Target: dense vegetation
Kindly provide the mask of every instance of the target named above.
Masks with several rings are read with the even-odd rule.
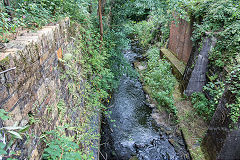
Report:
[[[160,60],[159,53],[159,48],[165,45],[169,36],[169,26],[172,20],[172,13],[176,12],[180,18],[187,20],[194,20],[194,31],[192,39],[195,45],[201,43],[203,38],[207,34],[216,37],[218,41],[216,46],[209,56],[210,62],[209,66],[210,70],[209,75],[210,82],[205,87],[205,91],[210,96],[210,100],[202,93],[197,93],[192,95],[193,106],[198,114],[202,116],[207,120],[210,120],[225,89],[229,89],[235,97],[235,101],[228,104],[231,111],[231,118],[234,122],[238,121],[240,106],[240,78],[240,73],[239,58],[240,48],[239,44],[240,40],[240,13],[239,2],[234,0],[211,0],[207,1],[201,0],[168,0],[164,1],[156,0],[107,0],[103,1],[103,24],[104,30],[103,41],[100,41],[98,14],[98,0],[44,0],[40,1],[32,0],[10,0],[10,6],[5,6],[1,1],[0,6],[0,38],[1,42],[8,42],[11,34],[19,32],[20,28],[36,29],[48,23],[54,23],[63,17],[69,16],[73,22],[81,25],[80,30],[81,34],[76,41],[76,48],[66,55],[62,61],[70,68],[70,71],[62,75],[62,78],[68,78],[72,80],[73,84],[69,87],[72,91],[73,96],[78,97],[74,93],[81,92],[72,86],[79,86],[80,77],[75,67],[79,62],[83,70],[83,76],[86,81],[85,86],[86,100],[86,104],[89,108],[97,106],[101,108],[103,112],[107,113],[103,104],[106,103],[113,89],[117,87],[119,77],[125,72],[132,76],[137,75],[125,61],[121,53],[130,46],[131,38],[135,38],[139,41],[139,45],[145,50],[147,59],[147,68],[144,74],[143,80],[151,88],[153,97],[161,106],[165,106],[169,112],[176,114],[177,112],[172,95],[176,81],[171,72],[170,64],[165,60]],[[52,139],[45,138],[47,148],[44,155],[45,159],[62,159],[72,157],[72,159],[91,159],[91,153],[85,151],[79,147],[79,143],[83,143],[87,141],[79,138],[67,137],[62,129],[46,133],[54,135]],[[7,154],[4,150],[5,146],[1,144],[1,155]],[[68,145],[62,153],[62,149]],[[3,110],[1,113],[6,114]]]
[[[240,107],[238,102],[239,96],[239,92],[235,92],[237,88],[239,91],[239,86],[236,85],[239,84],[239,78],[232,78],[235,77],[239,77],[239,57],[240,49],[239,45],[240,39],[239,35],[240,31],[240,10],[238,1],[227,0],[227,1],[219,0],[221,1],[206,1],[192,2],[192,4],[188,4],[187,8],[189,8],[188,13],[189,17],[194,18],[194,30],[192,39],[196,44],[202,41],[203,38],[208,34],[217,38],[217,43],[215,47],[209,55],[209,69],[208,76],[210,81],[204,88],[206,93],[210,94],[210,101],[202,100],[204,101],[198,101],[199,105],[195,105],[199,113],[205,116],[206,119],[210,120],[218,104],[225,89],[229,89],[236,98],[236,102],[230,102],[231,114],[231,118],[235,123],[239,116],[239,112],[237,108]],[[204,104],[209,104],[207,109]],[[231,76],[231,82],[227,81]],[[182,6],[187,4],[182,2]],[[236,87],[228,87],[233,85]],[[202,104],[202,107],[198,106]]]

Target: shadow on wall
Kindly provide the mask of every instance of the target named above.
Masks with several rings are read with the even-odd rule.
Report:
[[[195,92],[203,92],[203,87],[207,82],[206,72],[208,72],[208,55],[211,50],[216,45],[217,39],[206,34],[203,40],[203,44],[201,50],[199,51],[201,41],[196,42],[196,46],[192,47],[191,37],[192,33],[192,22],[189,23],[184,20],[180,20],[180,23],[176,25],[172,21],[170,32],[170,37],[168,47],[172,52],[174,52],[177,58],[187,64],[184,73],[182,81],[183,90],[185,90],[184,93],[189,96]],[[240,159],[240,123],[235,125],[235,129],[229,129],[232,122],[229,115],[230,111],[226,106],[226,104],[230,104],[234,102],[234,96],[226,87],[225,91],[221,99],[214,115],[209,125],[209,127],[205,137],[204,138],[201,146],[206,155],[206,159],[214,160],[217,159]]]

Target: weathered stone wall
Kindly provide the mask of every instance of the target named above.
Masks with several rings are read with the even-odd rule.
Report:
[[[191,39],[192,33],[192,24],[182,19],[179,19],[179,23],[177,24],[175,24],[174,20],[171,24],[170,30],[170,34],[168,48],[174,53],[175,53],[179,60],[183,61],[183,62],[187,63],[189,58],[192,51],[192,43]]]
[[[213,36],[209,34],[211,32],[206,32],[202,37],[202,41],[198,40],[193,47],[190,39],[192,34],[192,27],[191,23],[180,19],[180,23],[176,24],[172,22],[170,30],[170,37],[168,47],[171,51],[175,53],[178,59],[187,63],[183,76],[182,85],[182,89],[186,95],[190,96],[192,93],[199,92],[203,92],[209,100],[213,97],[206,91],[203,91],[203,88],[206,83],[210,81],[210,76],[215,76],[216,72],[220,73],[218,79],[218,81],[224,82],[224,77],[228,74],[226,69],[220,71],[214,66],[208,65],[208,55],[215,46],[217,39]],[[240,122],[234,125],[230,118],[230,108],[227,107],[227,104],[235,103],[236,97],[228,90],[227,86],[219,102],[215,112],[209,125],[205,136],[202,142],[201,147],[205,155],[205,159],[214,160],[218,159],[221,160],[236,159],[240,159]],[[235,126],[232,128],[229,126]]]
[[[226,107],[227,102],[229,105],[235,101],[235,96],[227,89],[226,89],[221,99],[213,117],[209,125],[209,127],[205,136],[202,143],[202,147],[204,151],[206,154],[206,159],[214,160],[217,159],[227,159],[239,159],[240,155],[240,151],[239,153],[240,147],[240,127],[239,123],[235,125],[236,129],[231,129],[230,124],[231,126],[232,122],[229,115],[230,109]]]
[[[208,70],[208,56],[212,49],[213,48],[215,47],[216,42],[216,38],[206,36],[208,37],[204,37],[203,44],[200,52],[196,58],[194,67],[192,70],[191,76],[189,78],[186,90],[183,92],[188,96],[190,96],[192,93],[201,92],[203,91],[203,87],[204,87],[207,81],[206,74]],[[187,82],[187,72],[190,72],[192,66],[189,66],[189,62],[186,69],[185,68],[185,73],[184,77]],[[191,61],[193,60],[188,60]]]
[[[30,128],[22,140],[18,140],[13,150],[17,151],[19,159],[40,159],[45,145],[41,140],[41,135],[46,131],[53,130],[57,126],[61,126],[72,121],[76,122],[80,111],[79,107],[83,107],[84,103],[83,103],[74,110],[72,102],[73,97],[69,93],[68,84],[69,86],[69,79],[62,80],[61,77],[60,71],[66,69],[62,63],[58,60],[66,53],[68,47],[73,45],[73,41],[70,38],[76,34],[76,26],[70,26],[70,20],[67,18],[52,26],[44,26],[41,30],[24,34],[6,44],[6,49],[0,52],[0,72],[13,68],[13,69],[7,72],[0,74],[0,108],[4,109],[9,112],[12,118],[11,119],[1,123],[4,126],[10,126],[14,125],[21,126],[30,125]],[[58,105],[60,99],[64,101],[68,108],[64,115],[60,115],[61,109]]]

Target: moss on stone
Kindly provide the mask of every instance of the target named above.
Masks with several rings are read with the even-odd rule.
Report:
[[[175,88],[174,95],[175,104],[177,108],[178,112],[177,117],[178,115],[179,124],[180,128],[182,131],[187,147],[190,153],[193,160],[204,160],[205,158],[203,151],[201,149],[201,141],[203,138],[207,129],[207,125],[202,118],[195,114],[192,105],[190,101],[185,100],[181,97],[180,84],[178,83]]]
[[[0,60],[0,66],[6,66],[10,64],[10,61],[9,56],[6,56],[4,59]]]

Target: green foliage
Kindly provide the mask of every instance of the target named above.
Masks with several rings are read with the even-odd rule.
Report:
[[[196,112],[206,120],[210,120],[213,114],[214,114],[215,108],[215,107],[210,105],[208,100],[203,93],[193,93],[191,96],[191,101]]]
[[[150,12],[154,11],[160,8],[165,9],[167,3],[166,1],[156,0],[130,0],[132,1],[126,0],[115,0],[113,5],[114,9],[113,12],[115,16],[113,20],[115,21],[113,22],[120,22],[125,21],[129,18],[134,21],[146,20],[144,19],[145,17],[146,19]]]
[[[168,13],[170,14],[174,14],[180,18],[185,20],[190,21],[188,12],[187,11],[188,8],[192,8],[191,7],[194,1],[195,2],[197,1],[195,0],[169,0],[168,7],[169,8]],[[177,17],[175,17],[175,22],[178,22]]]
[[[120,27],[117,27],[113,29],[108,31],[108,32],[104,37],[107,43],[106,44],[107,52],[110,56],[107,63],[108,64],[114,79],[112,88],[116,88],[118,85],[119,80],[122,75],[125,74],[130,75],[128,76],[136,77],[136,73],[132,68],[130,65],[123,56],[122,52],[127,49],[129,49],[129,45],[130,41],[127,37],[127,34],[132,31],[129,31],[128,29]]]
[[[171,65],[165,60],[160,60],[159,51],[159,49],[155,47],[148,50],[147,54],[148,56],[148,62],[147,60],[148,67],[146,71],[144,73],[144,81],[149,88],[150,86],[151,92],[153,96],[161,106],[165,106],[169,112],[173,113],[175,115],[177,114],[177,110],[175,106],[174,107],[174,102],[172,94],[175,86],[176,80],[171,71]]]
[[[5,127],[1,127],[0,130],[0,158],[4,158],[3,157],[7,158],[7,160],[17,160],[13,158],[12,158],[16,153],[12,150],[11,149],[12,145],[19,139],[22,139],[22,135],[28,130],[30,126],[27,126],[19,127],[15,125],[12,126]],[[8,111],[7,113],[4,109],[0,109],[0,112],[1,120],[5,121],[6,120],[10,119],[12,118],[8,116]]]
[[[225,86],[229,85],[225,80],[231,81],[232,77],[229,79],[225,70],[231,70],[231,68],[236,68],[239,62],[239,57],[240,49],[239,45],[240,39],[239,35],[240,31],[240,14],[239,1],[231,0],[217,0],[219,1],[211,0],[206,1],[204,0],[192,0],[188,1],[180,0],[182,1],[171,0],[169,4],[178,14],[182,18],[187,20],[194,19],[194,26],[192,39],[195,44],[202,40],[206,35],[213,36],[217,38],[217,42],[215,48],[210,52],[209,57],[209,69],[215,73],[212,77],[216,77],[203,88],[209,93],[211,98],[208,104],[209,110],[208,110],[200,104],[205,104],[205,99],[201,96],[194,95],[194,99],[199,101],[195,101],[195,108],[201,108],[199,112],[201,115],[204,110],[209,114],[205,115],[210,118],[218,104],[220,99],[222,96]],[[232,120],[235,122],[237,121],[238,111],[239,106],[237,105],[239,100],[237,95],[234,103],[228,105],[231,109]],[[234,93],[237,88],[239,87],[235,85],[231,85]],[[221,78],[216,78],[219,76]]]
[[[222,0],[218,1],[208,1],[200,3],[200,5],[193,10],[193,16],[198,18],[198,23],[195,23],[193,39],[196,40],[201,39],[202,36],[208,32],[209,33],[215,36],[218,40],[213,52],[212,51],[209,57],[212,67],[216,67],[221,69],[226,66],[234,64],[236,57],[239,53],[240,49],[239,45],[240,39],[239,35],[240,29],[240,23],[239,19],[240,17],[238,13],[240,13],[240,9],[230,0],[225,1]]]
[[[99,135],[95,133],[97,129],[92,127],[93,119],[99,112],[101,110],[105,111],[105,107],[103,104],[109,95],[115,85],[115,80],[110,68],[110,54],[114,49],[113,45],[116,43],[112,39],[105,36],[103,42],[100,41],[100,36],[95,26],[94,19],[96,17],[89,16],[89,13],[82,13],[82,17],[76,19],[77,22],[81,22],[81,25],[75,24],[77,27],[78,35],[75,39],[74,47],[68,49],[68,52],[63,55],[61,62],[64,67],[61,70],[61,81],[68,81],[68,90],[72,100],[71,104],[69,104],[71,109],[67,110],[66,105],[63,100],[60,100],[57,106],[61,124],[64,125],[62,131],[54,130],[54,137],[52,137],[47,134],[45,140],[47,144],[44,155],[44,159],[92,159],[92,154],[89,148],[94,147],[93,144],[96,139],[99,139]],[[73,112],[79,113],[77,120],[75,121],[70,120],[66,125],[64,122],[66,114],[73,114]],[[66,135],[65,131],[70,131],[75,133],[74,137],[68,134]],[[86,21],[81,21],[82,18],[86,19]]]
[[[33,29],[40,27],[50,22],[55,22],[61,18],[68,16],[73,20],[77,20],[78,22],[82,21],[86,21],[86,17],[87,11],[90,1],[90,0],[86,1],[82,0],[69,0],[65,1],[61,0],[44,0],[40,1],[30,0],[27,1],[23,0],[18,0],[14,1],[11,1],[11,6],[5,7],[1,1],[0,4],[0,25],[1,41],[7,42],[10,33],[15,33],[17,28],[21,27]],[[7,13],[8,10],[13,14],[11,18]]]
[[[137,0],[135,1],[129,1],[124,4],[120,11],[119,12],[115,14],[121,14],[119,13],[123,12],[121,16],[125,17],[125,22],[122,23],[126,25],[124,25],[124,30],[129,30],[128,35],[135,35],[140,42],[141,46],[142,47],[146,49],[155,41],[160,41],[163,43],[165,43],[169,35],[169,25],[171,20],[171,16],[167,14],[167,3],[164,1],[151,1]],[[139,22],[137,18],[136,19],[131,18],[132,17],[137,17],[142,15],[145,18],[140,20],[143,20]],[[126,18],[130,17],[131,21]],[[160,40],[156,38],[161,38],[161,40]],[[120,21],[123,22],[122,18]],[[145,13],[147,9],[147,13]]]
[[[240,95],[239,91],[240,85],[240,66],[238,65],[234,67],[233,66],[232,70],[227,77],[227,79],[225,83],[217,81],[215,82],[209,82],[204,88],[204,90],[208,92],[211,97],[210,101],[201,93],[194,93],[191,98],[192,100],[193,105],[199,115],[204,116],[202,117],[206,119],[204,120],[210,120],[214,113],[216,108],[217,107],[226,87],[232,94],[234,98],[230,97],[227,98],[231,98],[231,102],[226,106],[231,109],[230,110],[230,116],[231,120],[235,123],[237,123],[240,115],[240,100]],[[216,78],[212,79],[214,80],[215,79],[216,81]]]
[[[51,136],[51,139],[45,139],[45,141],[47,145],[46,149],[44,150],[43,159],[52,160],[58,159],[67,160],[79,160],[83,159],[85,160],[89,159],[90,160],[92,155],[88,155],[84,154],[80,151],[79,145],[75,142],[74,141],[74,137],[68,137],[61,133],[61,132],[55,130],[53,131],[47,132],[46,134]]]
[[[113,75],[109,67],[108,62],[110,56],[108,52],[107,53],[107,48],[103,45],[100,50],[101,41],[100,43],[99,38],[100,40],[99,35],[95,30],[93,25],[89,30],[85,30],[84,28],[81,29],[79,35],[80,33],[81,37],[79,43],[78,50],[84,53],[80,61],[83,71],[83,75],[84,77],[89,79],[89,83],[93,86],[92,89],[94,90],[95,94],[99,92],[99,96],[94,95],[96,99],[106,98],[107,93],[105,92],[108,90],[112,89],[114,78],[113,80]]]
[[[148,58],[147,64],[148,68],[144,72],[143,78],[146,85],[149,86],[153,97],[162,106],[166,106],[167,110],[175,114],[177,113],[176,107],[174,106],[174,102],[172,94],[173,92],[176,80],[175,79],[171,72],[171,65],[165,60],[160,60],[159,48],[151,46],[159,42],[163,44],[166,42],[169,35],[169,26],[171,18],[170,19],[171,15],[167,14],[167,2],[163,1],[156,1],[135,0],[131,1],[116,1],[114,5],[113,12],[115,16],[113,19],[113,23],[120,23],[124,25],[121,29],[122,33],[132,38],[136,38],[140,42],[140,46],[145,49],[149,49],[146,54]]]
[[[153,36],[152,31],[155,26],[153,22],[154,21],[142,21],[140,22],[135,24],[133,30],[134,28],[134,34],[135,34],[139,37],[137,37],[140,41],[140,43],[142,47],[147,48],[150,43],[150,42],[153,38]]]
[[[225,84],[223,82],[219,81],[212,81],[214,82],[210,82],[204,86],[204,90],[208,92],[211,97],[210,101],[209,102],[211,103],[209,103],[212,109],[213,108],[215,107],[216,108],[223,94],[225,88]]]
[[[192,40],[197,43],[197,40],[201,40],[206,34],[214,35],[217,39],[217,43],[214,49],[209,56],[211,68],[217,68],[221,71],[225,67],[229,65],[234,65],[236,58],[239,53],[240,49],[239,45],[240,39],[239,35],[240,31],[240,23],[239,19],[240,19],[239,15],[240,11],[239,5],[236,1],[232,0],[221,0],[217,1],[213,0],[206,1],[202,0],[194,0],[188,1],[180,0],[182,1],[171,0],[169,4],[171,6],[176,6],[174,8],[181,18],[185,17],[194,18],[194,28]]]
[[[223,82],[217,81],[213,81],[216,80],[215,78],[210,82],[204,86],[204,91],[208,93],[211,98],[210,100],[206,98],[204,94],[202,93],[195,93],[191,95],[191,100],[194,108],[198,114],[204,118],[204,120],[208,121],[211,120],[212,117],[216,109],[225,89],[225,85]]]
[[[7,113],[4,109],[0,109],[0,116],[2,120],[6,120],[10,118],[8,115],[8,111]]]
[[[233,103],[227,104],[227,108],[228,106],[231,110],[230,112],[231,120],[235,123],[237,123],[239,119],[240,115],[240,91],[239,93],[240,87],[240,65],[238,65],[234,67],[228,77],[227,80],[226,85],[227,83],[228,88],[234,96],[235,97],[235,101]]]
[[[7,11],[5,7],[4,7],[2,3],[0,3],[0,40],[1,38],[3,42],[8,41],[7,36],[11,33],[16,31],[16,28],[20,26],[21,25],[23,25],[22,20],[23,19],[19,19],[15,17],[11,20],[9,16],[6,11]]]

